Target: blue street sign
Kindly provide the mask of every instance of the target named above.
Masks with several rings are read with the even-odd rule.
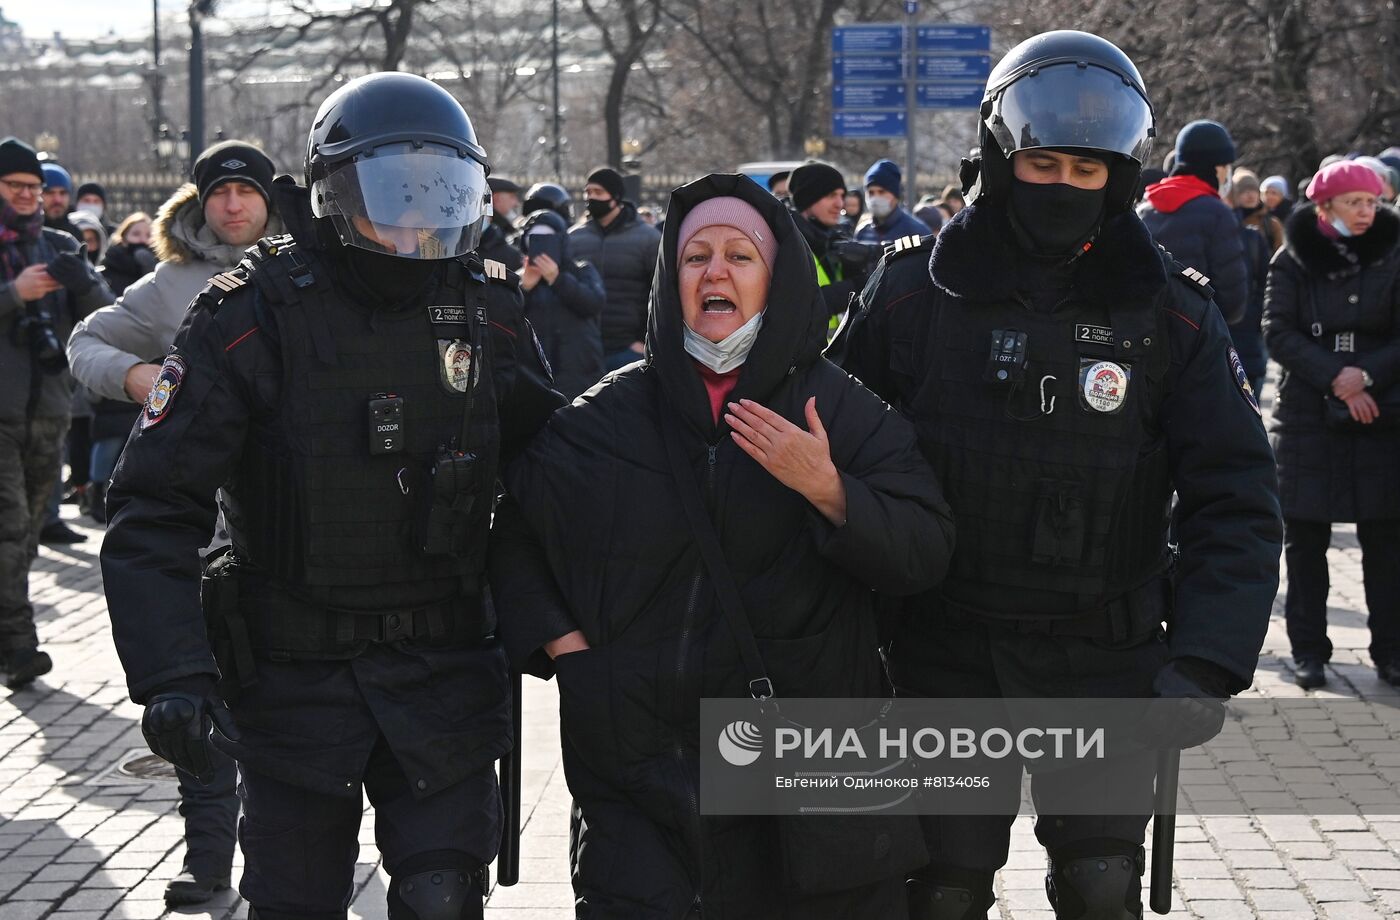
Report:
[[[837,109],[889,109],[905,107],[907,100],[907,85],[902,82],[868,82],[846,83],[837,82],[833,84],[833,107]]]
[[[916,27],[917,51],[986,51],[990,49],[990,28],[983,25],[926,25]]]
[[[919,6],[918,0],[905,0],[904,7],[905,14],[912,16],[917,14]]]
[[[904,26],[897,24],[863,24],[859,25],[840,26],[832,28],[832,50],[834,55],[849,54],[898,53],[904,50]]]
[[[941,54],[920,54],[917,59],[918,67],[918,80],[951,81],[963,80],[984,82],[990,74],[992,65],[990,54],[975,52],[973,53]]]
[[[882,55],[834,56],[832,61],[833,79],[838,84],[848,81],[896,81],[904,79],[904,54]]]
[[[906,113],[902,111],[872,112],[844,112],[838,111],[833,113],[832,134],[836,137],[865,138],[904,138],[906,133]]]
[[[917,106],[922,109],[976,109],[980,107],[985,87],[976,83],[918,83],[916,95]]]

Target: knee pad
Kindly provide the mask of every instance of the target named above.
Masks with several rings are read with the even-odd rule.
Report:
[[[390,920],[484,920],[484,898],[488,886],[485,866],[470,870],[463,867],[445,867],[396,876],[392,879],[388,894],[388,913]]]
[[[1047,896],[1058,920],[1142,920],[1141,877],[1145,870],[1145,848],[1121,842],[1117,847],[1102,848],[1108,855],[1087,855],[1052,853],[1046,879]]]
[[[994,871],[974,870],[934,865],[921,870],[906,882],[910,920],[985,920],[988,911],[996,900],[993,890]]]

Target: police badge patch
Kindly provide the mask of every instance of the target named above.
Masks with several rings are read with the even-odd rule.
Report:
[[[1120,411],[1126,401],[1130,376],[1130,367],[1112,361],[1081,359],[1080,380],[1083,402],[1088,408],[1100,413],[1111,414]]]
[[[139,423],[140,430],[144,430],[157,424],[167,416],[187,371],[187,365],[181,357],[174,353],[166,357],[144,404]]]
[[[438,346],[440,357],[440,367],[442,382],[449,392],[465,393],[471,388],[473,367],[471,343],[459,338],[457,339],[438,339]]]
[[[1256,413],[1262,415],[1262,411],[1256,394],[1250,382],[1249,377],[1243,365],[1242,360],[1233,346],[1227,346],[1227,358],[1232,374],[1241,393],[1246,400]]]

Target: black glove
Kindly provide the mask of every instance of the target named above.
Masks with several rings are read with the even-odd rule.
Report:
[[[70,292],[79,295],[87,293],[96,282],[84,257],[79,254],[65,252],[58,255],[45,265],[48,274]]]
[[[1190,748],[1204,743],[1217,735],[1222,728],[1225,716],[1224,702],[1229,696],[1230,676],[1216,665],[1202,659],[1186,657],[1169,661],[1156,675],[1152,686],[1159,699],[1150,704],[1140,728],[1140,735],[1158,748]]]
[[[155,694],[147,702],[142,721],[142,731],[148,746],[153,752],[177,767],[193,775],[205,786],[214,779],[213,750],[209,732],[213,726],[229,740],[238,741],[239,736],[231,715],[220,699],[207,695],[174,690]]]

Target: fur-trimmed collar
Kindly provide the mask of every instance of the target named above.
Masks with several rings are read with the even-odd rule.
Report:
[[[186,183],[179,188],[161,206],[152,224],[152,249],[162,262],[184,263],[207,261],[226,269],[236,266],[243,257],[245,247],[231,246],[220,241],[207,226],[198,196],[198,187],[192,183]],[[274,213],[270,213],[264,235],[273,235],[282,232],[282,225]]]
[[[1380,262],[1390,255],[1400,241],[1400,215],[1390,206],[1378,207],[1375,221],[1365,234],[1344,240],[1332,240],[1323,234],[1318,224],[1316,205],[1310,204],[1296,208],[1285,224],[1285,246],[1294,259],[1310,273],[1327,277],[1349,274],[1364,266]],[[1348,258],[1348,251],[1356,259]]]
[[[1016,245],[1006,212],[995,205],[979,204],[962,209],[939,233],[930,262],[930,274],[935,284],[951,295],[975,301],[1001,301],[1015,296],[1018,276],[1015,266],[1026,257]],[[1131,211],[1109,219],[1101,229],[1090,251],[1078,260],[1074,274],[1075,290],[1086,299],[1105,307],[1121,306],[1125,302],[1151,302],[1168,282],[1159,251],[1142,221]]]

